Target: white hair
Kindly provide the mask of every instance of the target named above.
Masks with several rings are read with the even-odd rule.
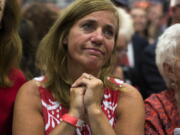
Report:
[[[118,22],[120,22],[119,27],[119,36],[122,35],[124,35],[125,36],[127,41],[129,42],[131,40],[132,36],[134,33],[134,29],[132,17],[127,13],[124,9],[117,7],[117,9],[119,16],[120,21]]]
[[[173,7],[179,4],[180,4],[180,0],[170,0],[170,7]]]
[[[161,74],[166,82],[167,86],[170,86],[170,82],[171,83],[169,79],[165,74],[164,71],[163,64],[166,63],[174,68],[175,63],[177,55],[177,49],[180,49],[180,23],[177,23],[166,29],[164,33],[159,37],[156,50],[156,63]]]

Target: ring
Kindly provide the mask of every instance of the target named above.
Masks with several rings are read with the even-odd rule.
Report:
[[[89,80],[93,79],[92,78],[91,74],[90,76],[89,74],[86,78]]]

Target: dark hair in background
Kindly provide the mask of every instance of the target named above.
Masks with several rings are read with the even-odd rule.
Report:
[[[38,76],[39,74],[39,70],[36,68],[35,63],[35,56],[37,48],[37,37],[36,35],[34,26],[31,21],[24,19],[21,20],[20,26],[19,33],[22,40],[22,46],[23,52],[21,61],[20,65],[21,69],[24,73],[27,79],[29,80],[33,78],[34,76]]]
[[[27,6],[25,5],[23,9],[22,16],[23,17],[21,23],[19,32],[22,40],[23,46],[23,55],[21,63],[21,68],[23,71],[25,75],[28,80],[34,78],[32,77],[38,76],[41,74],[36,65],[38,65],[35,61],[36,50],[37,50],[39,43],[44,36],[46,35],[50,28],[57,18],[58,16],[58,10],[53,10],[48,4],[50,3],[33,2],[31,4],[30,2]]]
[[[22,51],[21,41],[17,31],[19,23],[20,17],[20,8],[17,2],[17,0],[6,0],[4,11],[4,14],[1,22],[0,33],[0,87],[7,87],[12,85],[12,83],[8,76],[12,68],[17,67],[18,67],[21,56]]]
[[[48,7],[46,3],[40,2],[33,2],[31,3],[30,3],[28,7],[24,10],[23,14],[23,18],[30,20],[33,24],[36,31],[35,32],[37,36],[38,44],[42,38],[46,35],[50,28],[57,18],[58,16],[57,12],[54,11]]]

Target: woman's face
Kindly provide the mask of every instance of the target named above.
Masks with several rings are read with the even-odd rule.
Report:
[[[178,48],[177,50],[176,61],[174,67],[174,71],[175,81],[178,86],[179,84],[178,88],[180,88],[180,71],[179,73],[180,69],[180,51]]]
[[[137,8],[135,8],[131,10],[131,15],[133,19],[134,23],[134,28],[136,32],[143,32],[145,30],[147,23],[146,13],[143,9]]]
[[[0,24],[3,16],[3,13],[5,5],[5,0],[0,0]]]
[[[82,18],[73,25],[70,31],[66,41],[68,46],[68,63],[74,64],[74,66],[79,65],[85,69],[86,70],[100,70],[103,65],[108,61],[111,55],[114,48],[115,40],[115,35],[117,28],[117,20],[113,13],[109,11],[96,11]]]

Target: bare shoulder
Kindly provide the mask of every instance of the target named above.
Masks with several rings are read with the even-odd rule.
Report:
[[[27,135],[34,134],[43,135],[43,126],[44,126],[42,114],[42,109],[40,96],[39,91],[39,85],[36,80],[33,80],[26,82],[20,89],[18,92],[15,103],[14,113],[13,126],[13,134],[16,135]]]
[[[121,134],[126,135],[132,134],[135,135],[144,135],[144,116],[145,118],[144,103],[142,97],[138,90],[134,87],[128,84],[125,84],[125,82],[122,86],[119,99],[118,105],[116,109],[117,115],[117,121],[115,127],[116,133],[119,135]]]
[[[134,87],[128,84],[124,83],[122,87],[122,88],[119,100],[118,107],[121,111],[121,109],[124,110],[126,108],[131,108],[144,109],[144,102],[142,97],[139,91]]]
[[[25,94],[29,94],[38,95],[38,86],[40,85],[39,82],[38,82],[34,80],[31,80],[27,82],[22,85],[18,93],[18,95]]]
[[[142,97],[140,93],[136,88],[129,84],[125,83],[122,85],[121,91],[121,95],[120,98],[124,98],[128,99],[126,98],[130,99],[129,98],[133,100],[139,100],[143,101]]]
[[[17,95],[15,103],[15,107],[17,104],[19,107],[22,106],[28,106],[30,105],[35,107],[39,110],[41,110],[41,104],[40,100],[39,87],[40,84],[36,81],[35,80],[31,80],[29,81],[22,85],[22,86],[18,92]]]

